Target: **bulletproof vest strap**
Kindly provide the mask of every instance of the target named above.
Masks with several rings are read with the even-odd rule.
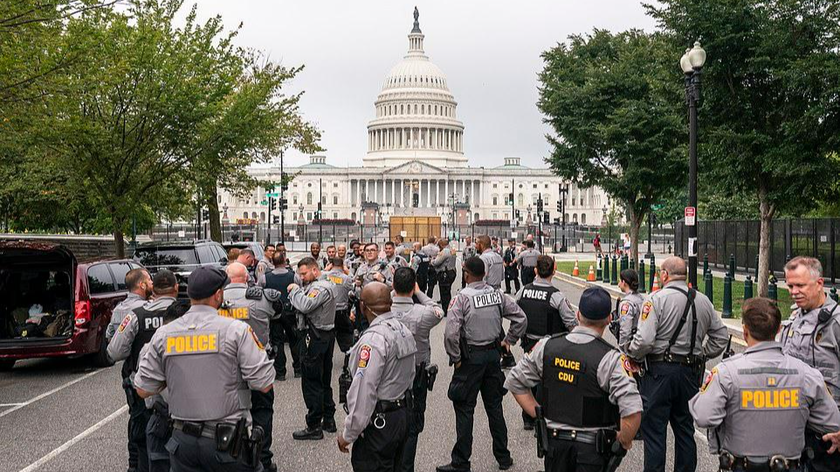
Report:
[[[614,348],[601,338],[594,336],[592,341],[584,344],[573,343],[567,339],[568,333],[552,336],[546,344],[543,359],[543,370],[542,393],[546,419],[576,428],[618,428],[620,417],[618,407],[609,401],[609,393],[604,391],[598,383],[598,369],[601,361]]]
[[[669,340],[665,353],[670,355],[670,350],[675,344],[687,320],[688,315],[690,310],[692,313],[692,323],[689,356],[693,356],[696,343],[697,321],[696,309],[694,300],[696,293],[695,288],[689,288],[688,292],[685,291],[678,287],[670,286],[671,287],[666,287],[677,291],[683,294],[688,298],[681,318],[674,332]]]

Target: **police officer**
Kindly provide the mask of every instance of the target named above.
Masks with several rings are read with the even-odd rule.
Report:
[[[399,469],[403,472],[413,472],[415,460],[418,437],[424,428],[427,394],[435,379],[430,377],[436,374],[437,366],[431,367],[430,331],[442,320],[444,312],[440,305],[428,298],[420,289],[416,282],[416,274],[409,268],[399,268],[394,275],[394,294],[391,310],[395,317],[409,328],[413,335],[417,349],[415,356],[415,374],[412,390],[413,405],[412,409],[413,417],[408,430],[408,434],[402,459],[402,465]],[[412,297],[416,297],[419,303],[415,303]]]
[[[477,255],[477,252],[471,236],[467,236],[465,239],[465,246],[462,252],[462,262],[469,258]],[[466,280],[462,273],[462,283],[461,288],[464,288],[466,285]]]
[[[283,309],[281,316],[270,320],[270,342],[275,356],[273,361],[278,381],[285,381],[287,370],[286,364],[287,360],[284,344],[288,343],[292,360],[293,374],[297,379],[301,376],[299,340],[296,330],[297,321],[293,308],[288,299],[288,286],[297,282],[295,275],[288,267],[285,246],[278,245],[273,258],[274,269],[265,275],[264,287],[278,291]]]
[[[153,293],[153,285],[152,280],[147,270],[139,268],[128,271],[125,278],[128,291],[127,297],[113,309],[110,322],[106,328],[106,339],[110,342],[118,327],[133,310],[144,305]],[[129,380],[130,370],[128,365],[124,364],[121,371],[122,384],[126,394],[127,405],[130,409],[132,405],[141,403]],[[132,433],[137,427],[133,424],[133,420],[130,416],[128,427],[129,472],[136,470],[138,463],[138,449]]]
[[[415,370],[415,357],[416,347],[414,338],[406,325],[397,320],[391,310],[390,289],[382,283],[374,282],[364,287],[361,297],[361,309],[368,321],[369,326],[352,350],[352,368],[353,380],[348,393],[347,414],[343,431],[337,438],[338,447],[343,452],[347,453],[349,444],[353,443],[351,462],[354,471],[395,471],[399,468],[410,422],[408,407]]]
[[[532,283],[536,275],[535,270],[537,259],[540,255],[540,252],[535,249],[533,241],[525,241],[524,243],[525,249],[516,256],[515,262],[520,268],[522,284],[525,285]]]
[[[504,249],[503,260],[505,285],[507,294],[511,294],[511,282],[513,282],[515,286],[515,292],[513,293],[519,292],[521,286],[520,284],[518,271],[514,262],[517,256],[516,241],[512,238],[508,240],[508,247]]]
[[[505,384],[524,411],[535,418],[537,403],[530,390],[536,387],[544,392],[541,406],[547,431],[539,431],[546,472],[604,471],[616,442],[627,451],[632,447],[632,441],[641,422],[642,402],[635,381],[624,368],[623,355],[601,338],[609,322],[611,303],[610,295],[601,287],[589,287],[581,296],[577,318],[579,325],[567,334],[559,334],[540,340],[529,355],[523,357],[508,374]]]
[[[614,334],[617,333],[616,337],[619,349],[626,353],[629,345],[637,330],[639,315],[645,299],[638,293],[639,283],[638,273],[633,269],[626,269],[620,272],[618,287],[625,295],[618,303],[614,321],[616,322],[617,328]]]
[[[431,263],[436,273],[439,287],[440,303],[444,311],[444,316],[446,316],[451,298],[451,288],[456,276],[456,272],[455,268],[456,258],[449,246],[449,240],[445,238],[441,238],[438,243],[440,250],[438,255]]]
[[[797,307],[789,319],[783,323],[781,339],[784,353],[796,358],[817,369],[822,373],[835,404],[840,405],[840,338],[840,311],[836,302],[826,295],[822,275],[822,268],[818,259],[807,257],[796,257],[785,264],[785,280],[791,295]],[[814,456],[810,465],[813,470],[840,470],[840,454],[827,454],[827,444],[819,440],[819,435],[809,431],[805,438],[806,447],[813,451]]]
[[[257,263],[255,271],[255,277],[258,285],[264,286],[264,279],[265,275],[274,269],[273,258],[276,248],[273,244],[266,244],[264,248],[264,253],[263,258],[259,261]]]
[[[262,465],[253,453],[261,442],[258,427],[248,432],[250,424],[250,390],[270,391],[274,380],[274,369],[256,335],[248,325],[239,321],[219,316],[217,311],[223,302],[223,289],[230,280],[220,268],[203,266],[191,273],[187,290],[192,306],[183,316],[158,329],[141,359],[135,379],[136,390],[141,397],[146,398],[158,393],[165,387],[169,393],[169,405],[174,430],[167,446],[173,471],[232,471],[262,470]]]
[[[251,248],[245,248],[240,250],[239,254],[235,262],[237,262],[245,266],[248,272],[248,278],[247,283],[249,287],[257,284],[257,280],[254,276],[254,272],[256,263],[256,258],[255,254]]]
[[[318,242],[313,242],[310,246],[310,256],[315,259],[319,266],[319,269],[323,270],[329,262],[327,257],[321,255],[321,244]]]
[[[692,415],[699,426],[708,429],[709,440],[713,453],[719,454],[721,470],[743,471],[747,470],[802,471],[800,457],[805,444],[806,428],[820,435],[837,431],[840,427],[840,412],[828,392],[821,373],[800,360],[782,353],[782,345],[774,340],[781,327],[781,314],[774,301],[764,298],[754,298],[745,301],[742,308],[743,334],[748,347],[743,353],[724,360],[711,371],[699,393],[690,401],[689,407]],[[783,425],[786,434],[779,434],[778,428]]]
[[[455,410],[457,439],[451,454],[451,464],[436,467],[438,472],[453,472],[469,470],[472,450],[472,428],[477,396],[481,392],[492,438],[492,450],[501,470],[507,470],[513,463],[507,444],[507,430],[502,408],[502,399],[506,391],[503,386],[504,378],[500,365],[500,348],[508,352],[526,330],[526,316],[512,298],[484,282],[485,263],[477,256],[465,261],[463,268],[467,276],[468,286],[459,292],[449,309],[449,316],[445,331],[444,344],[451,363],[455,367],[448,393]],[[505,335],[502,325],[502,316],[510,321],[510,328]]]
[[[394,242],[389,241],[385,243],[384,248],[385,256],[384,260],[392,271],[392,272],[398,268],[403,267],[407,267],[408,265],[407,261],[400,255],[396,253],[397,248]]]
[[[495,237],[495,236],[491,238],[491,246],[490,246],[493,250],[495,252],[500,256],[502,256],[502,247],[497,237]]]
[[[418,285],[423,292],[426,292],[428,284],[428,273],[431,259],[423,251],[419,242],[414,242],[414,252],[411,264],[417,275]]]
[[[132,386],[139,362],[141,349],[150,341],[156,330],[164,324],[164,319],[168,309],[176,300],[178,293],[178,284],[175,276],[170,270],[160,269],[152,280],[154,299],[142,306],[135,309],[124,317],[107,348],[108,357],[114,361],[126,360],[122,368],[128,371],[128,379]],[[168,470],[168,453],[163,458],[156,454],[161,451],[151,452],[147,446],[146,433],[147,427],[156,398],[151,398],[144,402],[135,394],[136,400],[129,405],[130,441],[137,446],[137,459],[136,470],[141,472],[150,471],[150,456],[156,462],[165,460],[164,470]]]
[[[528,320],[526,333],[521,340],[522,349],[527,353],[531,351],[539,339],[548,336],[569,331],[577,325],[575,313],[570,303],[563,293],[552,284],[555,268],[554,258],[546,255],[539,255],[535,267],[537,277],[534,282],[525,286],[517,293],[515,298],[518,304],[525,314]],[[524,430],[534,430],[534,421],[532,417],[523,411]],[[541,393],[539,389],[534,389],[533,393],[538,402],[541,398]]]
[[[359,268],[364,261],[361,244],[358,241],[354,240],[350,242],[350,247],[352,252],[346,257],[345,262],[345,266],[349,271],[349,275],[355,277],[356,270]]]
[[[239,263],[234,263],[225,268],[231,283],[224,289],[224,303],[218,312],[222,316],[243,321],[248,324],[256,335],[260,343],[265,346],[270,354],[269,358],[273,357],[274,346],[270,345],[270,330],[269,325],[271,321],[279,318],[283,310],[280,292],[271,288],[263,288],[258,286],[248,287],[247,282],[247,269]],[[273,389],[267,392],[251,391],[251,414],[254,425],[262,427],[265,434],[263,442],[260,460],[265,470],[269,472],[278,470],[272,460],[273,454],[270,449],[272,442],[274,403],[274,393]]]
[[[645,445],[644,470],[648,472],[664,471],[665,463],[667,426],[671,424],[675,438],[675,470],[692,472],[696,469],[696,448],[693,423],[688,408],[688,402],[698,390],[705,367],[705,361],[719,356],[725,349],[728,337],[727,330],[709,299],[694,289],[689,289],[685,282],[687,271],[686,262],[678,257],[668,257],[660,267],[660,278],[665,288],[648,296],[642,307],[637,330],[627,349],[628,355],[637,360],[645,360],[648,374],[640,378],[640,389],[644,402],[645,420],[640,428]]]
[[[336,432],[336,426],[334,418],[335,408],[331,386],[333,353],[335,342],[335,323],[336,301],[333,295],[332,283],[325,280],[319,280],[321,273],[316,260],[310,257],[306,257],[298,262],[298,274],[303,284],[302,288],[296,284],[289,285],[289,298],[291,303],[298,312],[298,328],[302,333],[303,338],[302,355],[303,370],[302,387],[304,401],[308,411],[306,417],[306,428],[292,433],[295,440],[314,440],[323,439],[323,431]]]
[[[429,259],[430,265],[427,272],[427,280],[426,293],[429,298],[433,298],[435,285],[437,284],[437,273],[431,266],[431,261],[434,261],[437,257],[439,253],[439,247],[437,244],[437,238],[434,236],[430,236],[426,245],[421,250]]]
[[[492,287],[497,290],[501,288],[501,284],[504,277],[504,264],[500,254],[495,251],[491,246],[489,237],[484,234],[476,238],[476,249],[485,265],[485,282]]]
[[[350,294],[354,292],[355,287],[352,278],[343,272],[343,260],[334,257],[327,266],[326,272],[322,274],[321,278],[331,283],[333,287],[333,294],[336,303],[335,326],[336,340],[341,352],[348,353],[353,344],[353,327],[350,320],[350,309],[349,300]]]
[[[370,282],[377,281],[390,285],[393,272],[386,261],[379,259],[379,248],[377,243],[367,243],[364,248],[364,263],[359,266],[354,275],[359,290]]]

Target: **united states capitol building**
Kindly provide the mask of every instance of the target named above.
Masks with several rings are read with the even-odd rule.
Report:
[[[581,188],[562,180],[546,168],[532,168],[521,165],[519,157],[473,156],[473,162],[485,164],[478,167],[470,165],[464,147],[465,124],[458,119],[457,101],[450,91],[446,74],[429,59],[424,49],[424,38],[415,9],[415,21],[408,38],[408,53],[386,74],[381,91],[374,102],[375,115],[367,127],[367,151],[361,167],[339,167],[331,165],[326,155],[312,155],[308,164],[283,169],[285,173],[295,175],[287,191],[288,207],[284,215],[287,222],[311,222],[317,218],[318,200],[322,203],[323,219],[349,219],[366,224],[386,224],[391,216],[439,216],[460,225],[469,225],[481,220],[510,220],[514,217],[508,195],[514,194],[513,208],[519,211],[519,225],[536,219],[536,202],[540,194],[552,221],[558,217],[557,204],[563,187],[566,198],[566,223],[601,225],[609,204],[607,195],[599,188]],[[264,190],[259,188],[251,196],[237,197],[222,191],[220,205],[229,221],[244,219],[266,221],[268,208],[264,203]],[[280,164],[254,167],[248,171],[257,179],[280,183]]]

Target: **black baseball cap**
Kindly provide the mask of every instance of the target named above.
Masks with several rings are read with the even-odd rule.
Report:
[[[217,267],[202,266],[192,272],[189,277],[188,282],[187,293],[190,299],[197,300],[201,300],[210,297],[218,290],[228,285],[230,281],[225,271]]]
[[[582,316],[591,320],[597,321],[606,319],[610,314],[612,306],[610,295],[601,287],[594,286],[586,289],[581,296],[579,304],[579,310]]]
[[[177,286],[178,282],[176,277],[174,273],[167,269],[159,269],[155,274],[152,280],[154,289],[160,291],[165,291]]]

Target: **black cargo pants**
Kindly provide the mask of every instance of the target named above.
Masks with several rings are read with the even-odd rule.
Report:
[[[385,424],[380,428],[375,425],[373,419],[352,446],[351,463],[354,472],[396,472],[400,470],[410,421],[410,412],[407,406],[381,414]],[[377,425],[381,424],[377,419]]]
[[[169,453],[166,449],[166,444],[171,437],[171,429],[168,423],[168,419],[153,410],[146,429],[146,443],[147,447],[150,472],[169,472],[171,466],[170,465]]]
[[[448,312],[448,308],[451,300],[451,289],[457,273],[453,270],[449,270],[438,273],[438,277],[440,300],[441,306],[444,312],[444,316],[446,316]]]
[[[488,418],[489,427],[492,439],[492,448],[493,454],[499,464],[507,464],[511,462],[511,455],[507,445],[508,441],[507,429],[502,408],[502,400],[506,390],[503,385],[505,378],[500,366],[500,351],[495,346],[486,348],[470,348],[470,359],[462,362],[461,366],[454,371],[448,391],[448,397],[453,403],[456,420],[456,442],[451,453],[451,462],[454,467],[469,469],[472,450],[474,413],[479,392]]]
[[[607,456],[597,453],[595,444],[588,444],[580,442],[567,441],[554,438],[549,435],[549,443],[548,445],[549,453],[545,455],[544,460],[545,472],[599,472],[603,471],[607,460]]]
[[[335,341],[335,332],[316,330],[320,339],[308,333],[304,333],[305,339],[301,342],[302,354],[302,390],[305,404],[307,408],[306,423],[308,428],[322,427],[323,420],[334,421],[335,406],[331,384],[332,374],[332,364]]]
[[[416,367],[416,373],[412,387],[413,404],[410,410],[410,422],[408,428],[407,435],[399,469],[401,472],[414,472],[416,453],[419,435],[424,430],[425,420],[425,414],[427,406],[428,381],[424,368]]]
[[[517,293],[520,289],[520,282],[518,276],[519,275],[516,267],[510,266],[512,267],[505,267],[504,273],[505,277],[505,281],[506,293],[511,294],[511,282],[514,282],[515,289],[514,293]]]
[[[285,376],[287,372],[286,364],[287,360],[284,343],[288,342],[292,360],[292,365],[294,372],[300,371],[300,352],[298,344],[299,340],[296,333],[294,316],[287,316],[283,315],[278,319],[270,321],[270,343],[276,350],[276,355],[274,359],[274,365],[277,376]]]
[[[138,472],[149,472],[148,455],[146,445],[146,428],[152,411],[146,409],[145,402],[136,392],[128,378],[123,385],[128,384],[126,388],[126,393],[129,409],[128,432],[129,452],[133,449],[134,461],[132,464],[132,452],[129,453],[129,467],[133,467]]]
[[[237,458],[233,458],[228,452],[217,451],[215,439],[193,436],[178,430],[174,430],[171,439],[167,442],[166,448],[170,455],[171,472],[262,472],[264,469],[261,463],[257,462],[256,467],[247,465],[245,453],[240,454]]]
[[[251,402],[252,404],[250,412],[252,417],[253,425],[262,427],[264,434],[260,460],[264,468],[269,468],[273,458],[273,454],[271,451],[273,426],[274,404],[275,395],[273,388],[266,393],[259,391],[251,390]]]

